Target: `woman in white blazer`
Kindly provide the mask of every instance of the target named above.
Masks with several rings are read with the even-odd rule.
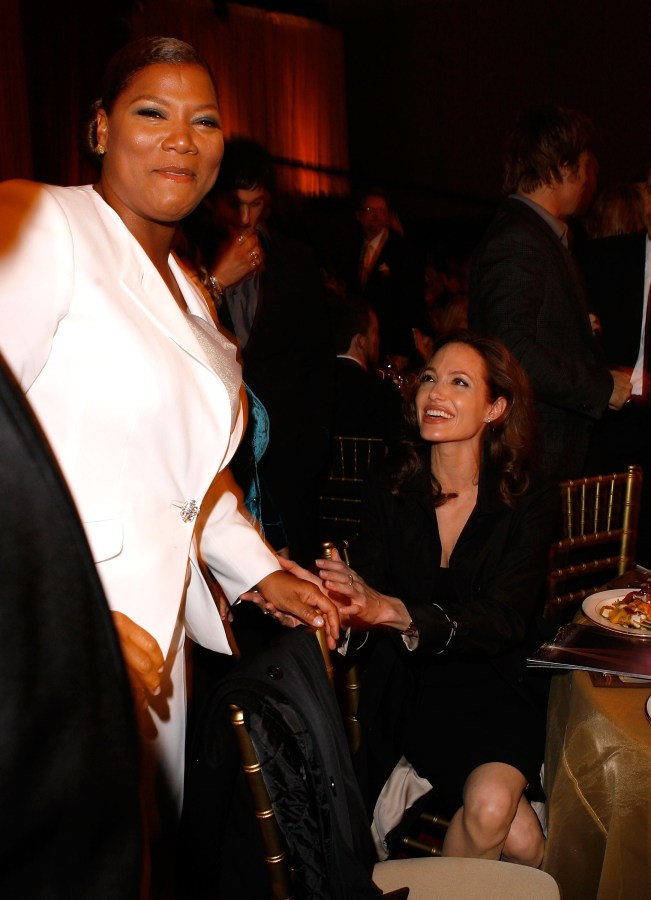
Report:
[[[197,205],[215,180],[224,147],[214,85],[206,63],[190,46],[169,38],[144,38],[120,50],[109,65],[91,129],[91,143],[102,167],[97,184],[67,188],[17,181],[0,184],[0,346],[37,413],[72,490],[114,616],[132,683],[158,758],[179,808],[182,796],[185,711],[183,644],[185,632],[209,649],[230,653],[220,614],[200,570],[200,560],[213,572],[230,603],[257,585],[261,603],[283,619],[283,612],[315,626],[325,623],[332,646],[339,626],[335,608],[314,586],[282,570],[277,559],[239,512],[224,471],[243,433],[241,374],[233,346],[215,329],[208,306],[170,253],[177,223]]]

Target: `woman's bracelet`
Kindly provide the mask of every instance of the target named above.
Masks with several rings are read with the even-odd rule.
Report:
[[[217,307],[219,307],[223,301],[225,288],[216,276],[211,274],[208,278],[210,285],[210,292]]]
[[[441,650],[437,651],[437,655],[441,654],[447,649],[455,635],[457,630],[458,624],[455,619],[450,619],[447,613],[439,604],[433,603],[432,606],[439,609],[442,612],[450,626],[450,633],[446,642]]]

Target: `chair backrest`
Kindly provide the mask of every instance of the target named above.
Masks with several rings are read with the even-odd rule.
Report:
[[[629,466],[627,472],[600,475],[567,481],[560,484],[562,507],[563,538],[551,546],[546,615],[551,618],[565,608],[577,605],[588,595],[600,589],[607,580],[634,567],[642,481],[642,469],[637,466]]]
[[[319,490],[319,518],[321,539],[339,541],[346,539],[350,541],[354,539],[359,529],[363,485],[370,472],[386,455],[386,445],[383,439],[370,437],[337,435],[332,437],[329,468],[327,473],[321,482]]]
[[[217,694],[217,703],[228,704],[261,833],[273,900],[288,900],[293,897],[336,897],[376,898],[378,893],[370,877],[374,856],[366,814],[353,769],[332,684],[324,666],[324,655],[313,635],[302,629],[287,630],[254,658],[240,662],[236,671],[224,679]]]

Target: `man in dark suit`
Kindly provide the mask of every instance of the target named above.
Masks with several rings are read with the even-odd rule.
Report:
[[[323,280],[312,248],[267,225],[275,179],[273,162],[265,149],[253,141],[238,139],[227,142],[219,178],[209,199],[219,231],[205,255],[218,288],[218,313],[220,321],[236,336],[240,345],[244,380],[267,410],[270,424],[269,444],[259,467],[260,475],[280,514],[288,540],[289,554],[304,566],[312,562],[317,550],[317,510],[318,478],[328,455],[333,385],[333,349],[326,316]],[[233,281],[241,265],[243,247],[249,248],[244,257],[246,277]]]
[[[601,360],[589,319],[587,299],[579,272],[569,251],[568,219],[585,212],[595,191],[597,164],[593,153],[594,133],[591,122],[582,114],[562,107],[546,106],[528,110],[521,116],[507,142],[504,183],[506,198],[472,257],[469,290],[469,325],[473,329],[503,341],[518,358],[531,379],[536,402],[541,462],[545,471],[558,480],[583,475],[592,429],[607,408],[620,410],[632,392],[627,374],[612,370]]]
[[[336,352],[334,410],[332,430],[333,434],[345,436],[379,437],[389,442],[397,438],[403,429],[402,399],[399,388],[391,379],[381,379],[377,373],[379,354],[380,335],[377,316],[368,303],[360,298],[348,298],[332,297],[327,304],[332,323],[334,346]]]
[[[638,560],[646,565],[651,563],[651,354],[648,296],[651,284],[651,242],[648,235],[651,231],[651,172],[644,189],[645,216],[647,231],[587,241],[577,254],[587,285],[591,308],[598,318],[601,330],[600,337],[608,364],[631,374],[632,390],[631,400],[620,413],[607,412],[595,430],[589,458],[589,471],[596,473],[623,471],[631,464],[641,465],[644,470],[643,488],[638,546]]]
[[[401,357],[400,363],[404,364],[415,355],[415,347],[411,329],[420,322],[424,303],[424,277],[417,264],[415,257],[396,220],[392,221],[386,196],[380,190],[373,190],[360,197],[356,212],[362,235],[361,245],[354,250],[348,265],[345,279],[349,294],[361,296],[368,301],[378,317],[381,339],[380,356]]]
[[[137,741],[130,689],[116,633],[76,509],[39,426],[11,373],[0,357],[0,623],[2,636],[0,659],[0,795],[2,799],[2,826],[0,830],[0,896],[9,900],[27,898],[61,900],[136,900],[140,895],[142,842],[138,786]]]

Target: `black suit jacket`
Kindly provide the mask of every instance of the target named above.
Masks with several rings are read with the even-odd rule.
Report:
[[[137,769],[137,744],[130,690],[112,621],[76,509],[43,435],[12,375],[0,358],[0,622],[2,651],[0,655],[0,796],[3,800],[0,833],[0,896],[9,900],[126,900],[139,897],[141,846]]]
[[[372,437],[378,437],[388,441],[396,439],[402,430],[404,422],[402,410],[402,398],[399,390],[393,382],[368,373],[352,359],[337,357],[335,365],[335,399],[332,432],[337,435]]]
[[[589,320],[587,299],[580,274],[570,254],[543,218],[522,201],[510,197],[502,205],[472,257],[469,290],[469,325],[473,329],[503,341],[520,361],[530,378],[535,395],[541,446],[541,459],[546,470],[558,480],[582,474],[592,429],[607,407],[613,386],[613,379],[606,365],[600,358]]]
[[[361,295],[371,304],[379,320],[381,354],[396,354],[413,357],[415,349],[411,328],[420,322],[424,301],[424,277],[405,238],[390,229],[387,239],[375,261],[364,287],[360,281],[360,264],[363,245],[356,248],[349,261],[346,276],[347,289],[353,294]]]

